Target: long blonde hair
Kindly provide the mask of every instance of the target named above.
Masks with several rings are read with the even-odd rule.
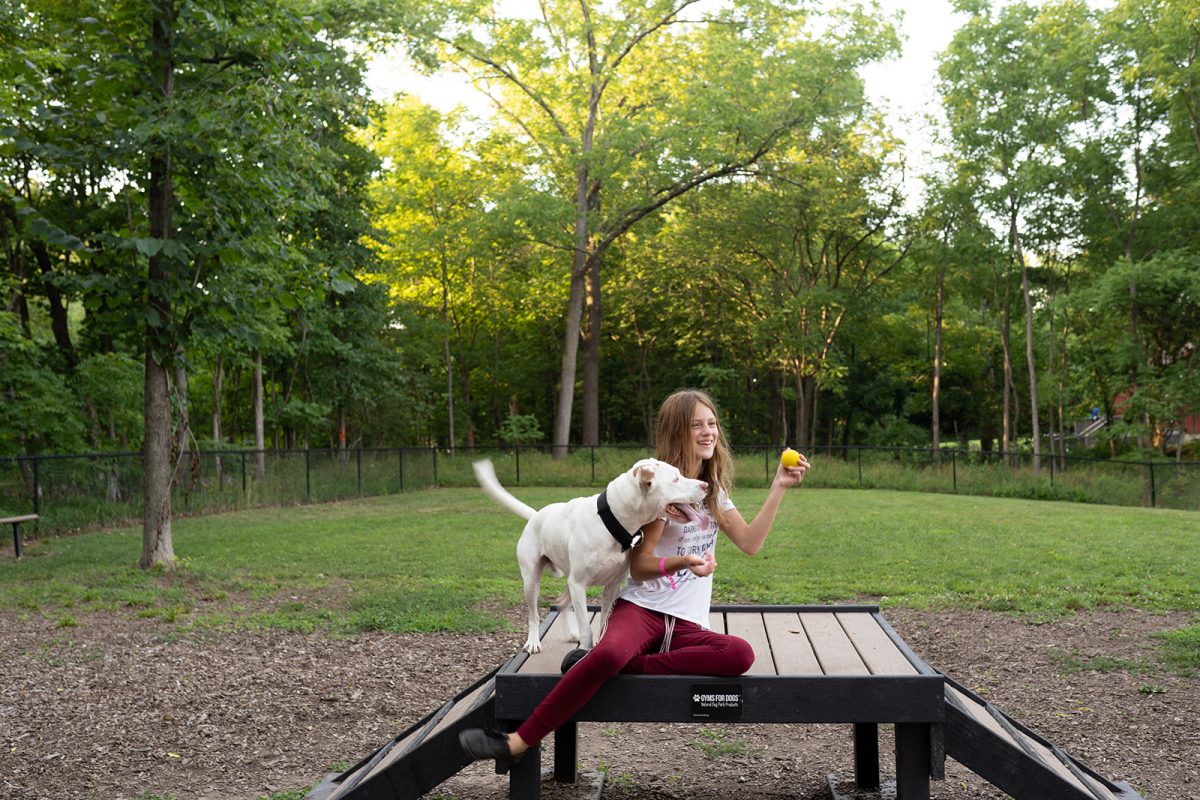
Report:
[[[664,400],[658,412],[655,438],[656,458],[676,466],[686,476],[695,476],[709,484],[710,490],[704,504],[722,526],[724,522],[724,515],[717,500],[722,492],[729,494],[733,478],[733,461],[716,406],[711,397],[704,391],[695,389],[682,389],[673,393]],[[702,404],[712,411],[718,422],[718,430],[713,457],[706,460],[698,460],[691,431],[692,418],[697,404]]]

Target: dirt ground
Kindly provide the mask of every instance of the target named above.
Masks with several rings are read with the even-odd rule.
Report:
[[[510,632],[478,636],[366,634],[349,639],[281,632],[177,634],[175,626],[122,614],[81,615],[79,627],[61,628],[35,614],[3,611],[0,622],[0,798],[35,798],[247,800],[305,788],[328,772],[352,765],[517,650],[522,634]],[[891,609],[884,614],[919,655],[1101,773],[1133,784],[1148,800],[1200,800],[1200,678],[1182,678],[1159,666],[1155,633],[1195,623],[1195,614],[1089,613],[1041,626],[992,612],[936,613]],[[580,759],[585,781],[576,787],[546,786],[547,800],[596,796],[588,781],[602,771],[606,776],[604,798],[707,800],[827,799],[826,774],[852,775],[850,726],[754,725],[580,725]],[[506,798],[507,781],[482,764],[471,767],[428,795],[465,800]],[[1003,798],[1003,794],[950,760],[945,781],[933,783],[934,798]],[[891,771],[887,727],[880,730],[884,770]],[[1149,665],[1144,669],[1094,667],[1131,662]]]

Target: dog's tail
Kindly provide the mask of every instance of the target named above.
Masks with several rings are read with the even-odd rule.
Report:
[[[500,483],[496,475],[492,462],[488,458],[474,462],[473,467],[476,478],[485,493],[496,502],[509,511],[527,520],[535,514],[536,510],[522,502],[507,491]]]

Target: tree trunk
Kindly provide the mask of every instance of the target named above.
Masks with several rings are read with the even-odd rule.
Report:
[[[1025,350],[1030,386],[1031,417],[1033,460],[1034,473],[1040,472],[1041,462],[1041,449],[1038,400],[1037,373],[1034,348],[1033,309],[1028,276],[1028,270],[1021,243],[1018,229],[1014,218],[1011,230],[1013,246],[1021,269],[1022,289],[1025,311],[1025,327],[1026,345]]]
[[[444,250],[441,255],[441,319],[443,327],[443,356],[446,374],[449,451],[454,454],[456,446],[455,411],[454,398],[454,373],[451,336],[451,327],[449,319],[449,294],[447,258]]]
[[[179,419],[175,434],[175,449],[182,459],[190,452],[190,443],[192,436],[190,425],[189,402],[190,404],[187,367],[184,361],[184,351],[180,348],[176,350],[174,367],[175,381],[175,393],[177,400]]]
[[[589,92],[588,116],[581,139],[576,171],[574,243],[564,343],[559,383],[559,392],[553,436],[553,458],[558,459],[564,458],[568,452],[575,386],[579,342],[586,281],[590,262],[591,230],[589,220],[592,189],[587,161],[591,158],[601,90],[594,79]],[[597,62],[593,56],[591,63],[594,77],[597,69]],[[589,46],[594,47],[594,42],[589,39]]]
[[[212,440],[214,448],[219,450],[222,444],[221,415],[221,403],[223,379],[223,355],[216,355],[213,372]],[[217,489],[223,488],[223,467],[221,459],[218,454],[214,461]]]
[[[222,439],[221,400],[223,389],[223,355],[216,355],[213,372],[213,399],[212,422],[212,438],[215,446],[220,446]]]
[[[151,313],[146,314],[144,424],[142,451],[142,555],[137,564],[145,570],[157,567],[173,570],[175,566],[175,550],[170,527],[170,478],[173,474],[170,459],[170,427],[169,358],[175,349],[163,341],[163,331],[170,331],[170,305],[168,288],[164,287],[167,277],[167,260],[161,250],[150,257],[146,285],[146,299]],[[150,172],[149,197],[150,235],[153,239],[169,240],[174,190],[170,176],[170,142],[157,142],[151,145],[149,161]],[[151,26],[151,47],[157,70],[155,93],[165,107],[174,93],[175,69],[173,54],[174,6],[169,0],[158,7],[158,14]]]
[[[931,435],[934,454],[940,454],[940,391],[942,360],[942,349],[945,266],[943,262],[939,264],[935,297],[934,342],[934,356],[931,401]]]
[[[163,340],[162,332],[170,329],[171,309],[164,284],[167,277],[167,260],[160,250],[149,258],[147,292],[147,300],[151,313],[147,315],[144,387],[143,488],[143,541],[139,566],[144,569],[155,567],[171,569],[175,567],[172,532],[171,499],[171,414],[167,360],[174,349]],[[148,211],[150,237],[165,240],[170,237],[173,200],[171,152],[169,142],[160,141],[153,144],[149,157]],[[164,2],[152,24],[152,51],[158,67],[158,81],[153,89],[164,106],[173,96],[173,59],[172,55],[173,5]]]
[[[819,398],[819,381],[815,378],[810,378],[810,393],[809,429],[806,438],[807,446],[811,450],[815,447],[818,441],[817,435],[819,416],[819,410],[818,406]]]
[[[1012,441],[1013,437],[1012,422],[1012,401],[1014,390],[1010,336],[1010,297],[1008,286],[1007,275],[1004,275],[1004,292],[1001,337],[1003,360],[1003,399],[1001,443],[1001,452],[1006,461],[1012,461]]]
[[[596,446],[600,444],[599,417],[599,370],[600,356],[599,352],[601,316],[600,258],[598,255],[589,260],[586,288],[587,328],[584,343],[584,376],[583,381],[581,442],[584,447]]]
[[[797,399],[795,413],[795,427],[796,447],[802,451],[809,448],[813,405],[812,395],[815,390],[814,379],[810,376],[803,376],[797,373],[796,378]]]
[[[785,434],[786,426],[783,399],[781,390],[782,384],[780,373],[773,369],[768,374],[770,421],[770,444],[774,447],[780,447],[786,443]]]
[[[255,353],[251,388],[254,424],[254,446],[255,450],[254,467],[254,479],[258,482],[265,480],[265,436],[263,370],[262,357],[261,353]]]
[[[143,480],[143,543],[139,566],[144,569],[158,567],[173,569],[175,565],[172,531],[171,498],[172,469],[171,458],[171,415],[167,366],[155,362],[152,351],[148,349],[145,361],[144,405]]]
[[[567,455],[570,435],[582,314],[588,263],[589,226],[588,219],[588,181],[586,164],[582,158],[577,170],[576,215],[574,237],[575,247],[572,260],[570,284],[559,385],[559,390],[553,439],[553,457],[559,460]],[[584,143],[590,145],[590,137]]]
[[[42,283],[48,305],[51,321],[51,328],[59,351],[68,369],[73,371],[78,362],[70,337],[67,306],[57,286],[51,280],[54,268],[49,251],[44,242],[37,240],[31,240],[29,246],[43,276]]]

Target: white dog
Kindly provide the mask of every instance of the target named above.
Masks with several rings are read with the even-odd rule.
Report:
[[[474,472],[483,490],[500,505],[528,521],[516,547],[528,611],[528,637],[523,649],[529,653],[540,652],[538,604],[541,574],[548,567],[555,576],[567,575],[567,596],[559,613],[575,612],[567,617],[568,639],[589,650],[594,643],[587,617],[586,587],[602,584],[602,622],[606,622],[629,566],[631,548],[641,542],[641,527],[671,512],[697,519],[692,505],[702,502],[709,488],[703,481],[683,477],[675,466],[653,459],[644,459],[611,481],[603,493],[551,504],[537,510],[521,502],[500,485],[490,460],[475,461]]]

